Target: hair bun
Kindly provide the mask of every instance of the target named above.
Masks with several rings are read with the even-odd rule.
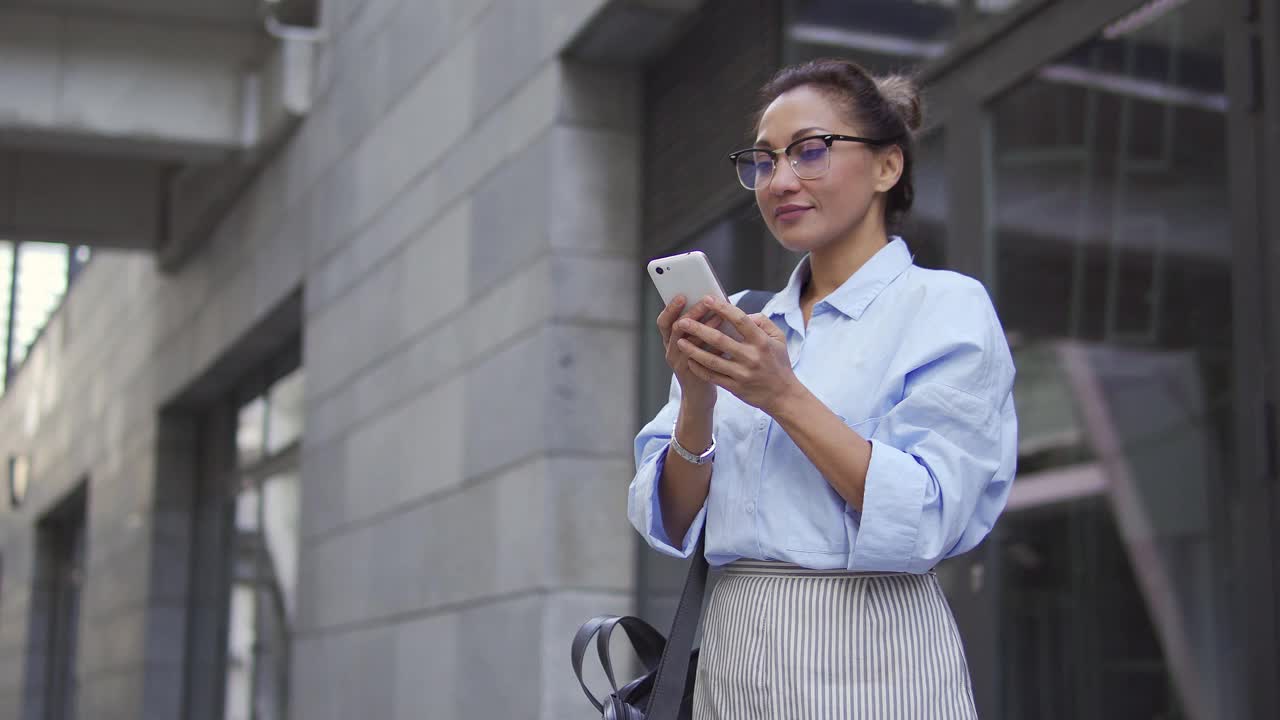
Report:
[[[914,133],[921,127],[923,119],[923,111],[920,96],[915,83],[910,77],[894,74],[874,78],[875,85],[882,96],[903,121],[907,128]]]

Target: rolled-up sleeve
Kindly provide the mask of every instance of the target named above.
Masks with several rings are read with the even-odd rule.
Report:
[[[703,529],[706,512],[705,503],[695,517],[679,546],[675,545],[667,535],[662,514],[659,493],[659,484],[680,402],[679,387],[673,377],[668,404],[640,431],[635,440],[635,457],[637,472],[630,485],[628,500],[628,515],[631,523],[651,547],[664,554],[680,558],[689,558]]]
[[[880,419],[869,440],[872,446],[861,511],[846,507],[850,544],[849,569],[856,571],[893,571],[926,572],[943,559],[973,549],[988,533],[1007,501],[1016,465],[1016,419],[1012,399],[1013,365],[993,309],[987,310],[988,327],[958,328],[950,339],[945,331],[922,343],[911,370],[904,373],[904,398]]]

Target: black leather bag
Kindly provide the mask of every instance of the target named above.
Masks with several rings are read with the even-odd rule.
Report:
[[[665,638],[647,622],[632,616],[597,616],[580,627],[573,640],[571,657],[574,671],[587,697],[606,720],[689,720],[692,716],[692,697],[697,667],[698,651],[691,649],[699,620],[708,571],[703,538],[700,537],[694,550],[689,571],[669,636]],[[640,678],[618,688],[609,652],[611,635],[618,625],[623,628],[637,653],[645,672]],[[612,691],[603,701],[597,699],[586,685],[582,675],[583,659],[594,636],[596,640],[597,651]]]
[[[580,627],[573,640],[571,654],[572,666],[583,691],[605,720],[692,720],[692,700],[698,661],[698,650],[692,648],[699,621],[709,568],[704,553],[705,535],[700,535],[692,554],[690,567],[669,635],[665,638],[647,622],[636,617],[603,615],[595,617]],[[625,631],[640,660],[644,673],[634,681],[618,687],[609,651],[612,633],[619,625]],[[594,636],[597,652],[612,691],[604,700],[597,699],[587,686],[582,676],[584,657]],[[759,312],[774,294],[762,291],[749,291],[738,301],[738,307],[749,314]]]

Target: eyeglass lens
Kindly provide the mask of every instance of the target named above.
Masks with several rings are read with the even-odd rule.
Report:
[[[824,140],[813,138],[788,148],[788,157],[797,176],[806,180],[815,179],[823,174],[829,168],[829,148]],[[738,156],[736,163],[736,168],[741,184],[748,189],[755,189],[769,182],[775,170],[775,157],[766,151],[750,151]]]

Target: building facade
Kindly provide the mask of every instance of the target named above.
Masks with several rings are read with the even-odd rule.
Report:
[[[666,623],[685,567],[644,548],[624,518],[633,433],[664,401],[668,378],[651,324],[660,302],[642,273],[646,258],[697,247],[709,253],[726,287],[780,288],[796,260],[770,238],[723,156],[746,143],[755,91],[780,64],[824,55],[849,56],[876,70],[916,68],[927,93],[913,216],[900,230],[921,265],[954,268],[983,280],[995,299],[1018,363],[1019,472],[1007,514],[983,546],[938,568],[963,634],[983,718],[1259,718],[1280,716],[1280,598],[1278,429],[1280,224],[1280,6],[1266,0],[379,0],[67,2],[0,8],[0,261],[6,366],[0,433],[10,497],[0,514],[0,718],[591,718],[568,663],[568,643],[577,625],[598,612],[635,612]]]

